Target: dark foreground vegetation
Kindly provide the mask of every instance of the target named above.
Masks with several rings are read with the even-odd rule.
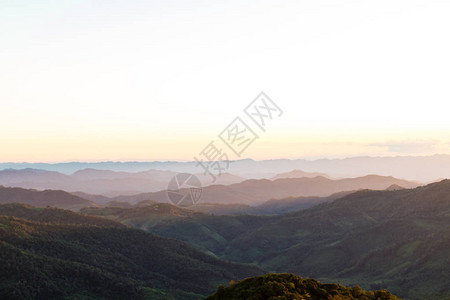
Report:
[[[218,290],[212,295],[204,300],[351,300],[355,299],[364,300],[393,300],[400,299],[385,290],[373,291],[364,291],[359,287],[346,287],[336,284],[325,284],[313,279],[305,279],[296,275],[295,274],[271,274],[249,278],[237,283],[232,283],[227,287],[219,286]]]

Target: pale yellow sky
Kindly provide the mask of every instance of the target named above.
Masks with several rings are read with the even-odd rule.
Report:
[[[117,135],[112,133],[93,135],[85,134],[78,136],[40,136],[24,138],[11,138],[4,141],[7,146],[1,150],[4,161],[26,162],[54,162],[78,160],[83,161],[118,160],[191,160],[203,150],[209,142],[214,140],[216,145],[228,153],[230,159],[238,159],[216,135],[208,136],[204,135],[196,136],[177,137],[147,136],[143,133]],[[352,133],[339,131],[327,132],[322,130],[306,131],[281,135],[269,132],[259,137],[243,154],[240,158],[266,159],[277,158],[311,158],[363,156],[428,155],[439,153],[450,153],[450,143],[444,141],[448,136],[448,132],[412,131],[395,132],[391,134],[384,132],[374,132],[367,128],[366,133]],[[396,139],[401,135],[403,139]]]
[[[450,119],[446,110],[450,97],[448,86],[450,79],[450,41],[448,37],[450,5],[449,1],[329,1],[194,1],[150,1],[78,2],[17,1],[0,3],[0,104],[2,108],[0,122],[0,162],[24,161],[117,160],[191,160],[237,116],[245,117],[242,110],[262,89],[284,110],[283,115],[268,125],[267,132],[258,132],[260,137],[242,155],[253,159],[313,157],[338,157],[362,155],[424,155],[450,152]]]

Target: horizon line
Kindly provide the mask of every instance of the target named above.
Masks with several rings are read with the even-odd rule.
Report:
[[[344,156],[345,157],[318,157],[314,158],[310,157],[286,158],[273,158],[261,159],[245,158],[229,160],[231,162],[242,161],[249,160],[258,162],[265,161],[288,160],[294,161],[295,160],[317,161],[320,160],[341,160],[359,158],[391,158],[414,157],[422,157],[445,156],[450,156],[450,153],[434,153],[436,154],[418,155],[383,155],[385,156],[378,155],[374,156],[368,155]],[[191,163],[196,161],[194,160],[173,160],[167,159],[169,160],[97,160],[93,161],[85,160],[78,160],[50,161],[39,161],[33,162],[27,161],[13,162],[15,161],[0,162],[0,164],[59,164],[82,163],[90,164],[99,163]]]

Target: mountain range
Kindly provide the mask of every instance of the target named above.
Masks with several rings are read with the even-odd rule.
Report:
[[[309,178],[320,177],[318,176],[329,178],[329,176],[328,175],[324,173],[314,172],[307,172],[300,170],[296,170],[298,169],[278,174],[270,179],[273,180],[288,178],[301,178],[305,177]]]
[[[97,206],[97,204],[93,202],[61,190],[47,190],[41,191],[29,189],[6,187],[0,186],[0,203],[22,203],[40,207],[52,206],[54,207],[75,210],[79,210],[80,208],[92,206]]]
[[[280,173],[290,172],[295,169],[302,170],[306,172],[317,172],[326,174],[335,178],[358,177],[373,174],[402,178],[426,183],[450,177],[450,155],[444,154],[438,154],[430,156],[407,156],[373,157],[364,156],[339,159],[277,159],[256,161],[251,159],[246,159],[231,161],[227,171],[239,177],[256,179],[261,178],[269,179]],[[24,169],[29,168],[60,172],[66,174],[72,174],[80,170],[89,169],[109,170],[121,172],[144,172],[150,170],[170,171],[178,173],[183,172],[197,174],[204,171],[196,165],[195,161],[184,162],[170,161],[132,162],[87,162],[45,163],[0,163],[0,169]]]
[[[2,252],[0,259],[7,269],[0,275],[5,288],[1,290],[4,296],[13,299],[35,297],[37,292],[46,297],[108,298],[133,292],[133,298],[147,298],[151,295],[165,299],[195,299],[213,292],[217,284],[267,272],[287,272],[317,279],[324,282],[335,282],[346,285],[359,285],[366,289],[387,289],[397,295],[409,299],[445,299],[450,297],[450,278],[447,271],[450,267],[450,179],[422,186],[417,183],[387,176],[370,175],[356,178],[332,179],[320,176],[309,178],[253,179],[229,185],[211,185],[203,188],[205,202],[187,209],[165,203],[158,195],[165,195],[165,191],[110,198],[86,194],[101,199],[103,207],[91,200],[60,190],[36,190],[0,186],[0,203],[7,203],[0,206],[0,236]],[[166,271],[160,263],[164,256],[153,258],[154,252],[164,252],[174,264]],[[201,280],[197,284],[184,276],[198,276],[208,274],[208,280]],[[76,288],[59,275],[61,270],[72,278]],[[26,286],[18,279],[29,273]],[[101,281],[94,284],[84,279],[92,277]],[[110,291],[104,291],[109,285],[119,287]],[[82,214],[59,209],[54,207],[80,211]],[[187,272],[179,275],[177,265]],[[176,280],[184,280],[183,284],[176,286]],[[103,291],[94,290],[97,284]],[[199,269],[190,266],[199,265]]]
[[[216,216],[177,208],[177,210],[153,208],[154,212],[115,208],[118,212],[108,212],[105,216],[159,235],[186,241],[198,249],[230,261],[253,264],[271,272],[289,272],[328,281],[337,282],[347,285],[360,285],[364,288],[375,289],[383,288],[408,299],[447,299],[450,295],[450,277],[447,272],[450,268],[450,179],[422,187],[377,191],[363,190],[348,194],[329,203],[324,203],[305,209],[281,215],[271,216],[242,215],[236,216]],[[84,213],[99,215],[96,211],[102,212],[103,208],[88,208]]]
[[[257,205],[271,199],[278,199],[290,197],[306,197],[317,196],[326,197],[339,192],[363,189],[368,189],[383,190],[394,184],[407,188],[415,187],[420,184],[387,176],[370,175],[362,177],[339,179],[334,180],[319,176],[312,178],[286,178],[274,180],[262,179],[253,179],[230,185],[214,185],[203,187],[200,203],[242,204],[253,205]],[[160,191],[158,192],[146,193],[129,196],[123,196],[113,197],[111,200],[128,202],[133,203],[149,199],[159,202],[170,202],[166,191]]]
[[[216,215],[242,215],[246,214],[259,215],[275,215],[282,214],[308,208],[323,203],[330,202],[353,192],[351,191],[344,191],[333,194],[327,197],[290,197],[282,199],[272,199],[254,206],[243,204],[198,203],[195,205],[188,207],[192,211]],[[163,203],[151,200],[144,200],[132,205],[130,202],[116,201],[115,200],[104,203],[103,207],[111,207],[135,209],[137,210],[143,207],[150,206]]]
[[[22,204],[0,204],[0,287],[0,298],[5,299],[138,299],[185,300],[199,299],[212,292],[218,283],[217,291],[205,299],[243,299],[337,299],[394,300],[399,299],[385,290],[365,291],[358,286],[348,287],[331,283],[324,284],[314,279],[302,278],[293,274],[273,274],[254,276],[266,273],[257,267],[227,262],[202,253],[184,243],[171,239],[162,238],[103,218],[86,216],[69,211],[53,208],[37,208]],[[172,214],[181,212],[166,205]]]
[[[171,178],[177,174],[171,171],[149,170],[138,172],[122,172],[108,170],[88,169],[80,170],[68,175],[54,171],[49,171],[38,169],[6,169],[0,171],[0,185],[36,189],[42,190],[47,189],[55,189],[88,194],[99,194],[105,196],[131,195],[146,192],[165,190]],[[231,184],[240,182],[246,179],[228,173],[224,173],[216,179],[216,184]],[[211,184],[211,178],[203,174],[196,174],[203,186]]]

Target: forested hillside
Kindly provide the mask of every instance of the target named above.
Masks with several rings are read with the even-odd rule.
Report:
[[[209,256],[180,241],[158,237],[140,230],[125,227],[111,221],[104,220],[104,224],[93,222],[96,218],[79,216],[71,218],[77,221],[78,225],[66,225],[67,221],[59,222],[61,218],[60,214],[67,215],[59,210],[49,209],[53,217],[46,217],[46,223],[5,216],[0,216],[0,259],[2,267],[0,271],[0,298],[5,299],[136,299],[144,298],[153,299],[148,295],[157,294],[159,299],[196,299],[213,291],[218,284],[254,275],[262,274],[263,270],[253,267],[230,263]],[[28,207],[30,218],[36,218],[35,208]],[[26,217],[26,212],[22,210],[22,217]],[[81,219],[85,217],[85,224],[81,224]]]

